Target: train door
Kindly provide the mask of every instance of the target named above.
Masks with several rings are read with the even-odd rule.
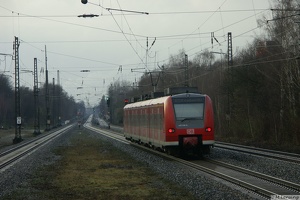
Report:
[[[148,106],[145,110],[145,119],[146,133],[147,143],[151,143],[150,138],[150,125],[149,112],[150,108]]]
[[[138,111],[138,117],[137,117],[139,121],[138,128],[139,126],[138,137],[141,142],[143,139],[143,119],[140,118],[143,116],[143,111],[144,110],[140,109]]]
[[[151,107],[149,109],[149,136],[150,142],[153,146],[155,144],[154,139],[154,130],[153,132],[154,128],[154,109],[155,108]]]
[[[139,140],[139,134],[140,130],[139,125],[139,111],[140,110],[136,109],[134,111],[134,130],[135,128],[134,135],[134,139]]]
[[[164,107],[163,105],[159,107],[158,114],[158,128],[159,140],[165,142],[164,124]]]

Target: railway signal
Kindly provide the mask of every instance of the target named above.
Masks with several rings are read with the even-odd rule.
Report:
[[[108,96],[106,103],[107,101],[107,106],[110,107],[110,98]]]
[[[124,103],[126,106],[129,102],[129,100],[128,99],[124,99]]]

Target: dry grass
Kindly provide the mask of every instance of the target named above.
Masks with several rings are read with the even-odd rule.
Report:
[[[60,155],[62,159],[54,164],[38,171],[31,183],[30,195],[32,199],[123,199],[181,199],[194,199],[189,193],[183,190],[175,184],[165,180],[153,172],[146,166],[133,160],[127,155],[121,151],[112,147],[109,143],[98,140],[89,136],[88,132],[82,131],[81,133],[75,134],[72,140],[72,145],[68,147],[62,147],[56,150],[56,154]],[[20,198],[18,194],[24,197],[24,193],[30,192],[20,189],[16,194],[16,200]]]

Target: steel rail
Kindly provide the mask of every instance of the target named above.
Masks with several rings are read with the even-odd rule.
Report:
[[[146,151],[154,154],[169,160],[172,160],[177,162],[185,166],[187,166],[200,171],[210,174],[214,176],[232,183],[250,191],[254,192],[254,193],[262,196],[268,198],[272,195],[281,195],[274,192],[255,185],[226,174],[217,171],[193,162],[174,157],[162,152],[157,151],[152,149],[135,143],[129,142],[122,136],[118,134],[117,136],[113,134],[111,130],[107,131],[102,129],[91,127],[90,125],[86,125],[83,127],[87,128],[92,131],[96,131],[96,132],[117,140]],[[291,187],[294,191],[299,189],[299,185],[291,183],[290,186],[287,185],[289,184],[279,184],[281,185],[285,185],[285,187]],[[226,168],[230,168],[232,169],[230,170],[237,170],[232,166],[228,166],[222,166]],[[265,177],[269,177],[266,174],[263,178],[261,175],[261,178],[265,179]],[[250,174],[247,175],[251,176]],[[271,179],[270,176],[269,179]]]
[[[234,144],[220,142],[216,142],[215,146],[216,148],[220,148],[230,150],[246,153],[252,154],[255,155],[277,159],[290,162],[299,163],[300,163],[300,155],[298,154],[291,153],[278,151],[266,149],[252,147]]]
[[[175,157],[172,156],[165,153],[156,151],[146,147],[133,143],[131,145],[144,150],[155,154],[161,157],[169,159],[177,162],[185,166],[191,167],[192,168],[212,175],[219,178],[227,181],[248,190],[253,192],[266,198],[270,198],[271,195],[279,195],[275,193],[258,186],[254,185],[238,179],[234,177],[224,174],[226,173],[221,173],[207,167],[182,159]]]
[[[46,144],[67,131],[74,127],[73,125],[70,125],[62,129],[56,131],[50,134],[48,134],[43,137],[39,137],[38,139],[30,141],[23,145],[21,145],[6,152],[0,158],[0,172],[4,171],[7,167],[13,163],[14,163],[22,158],[32,152],[36,149]]]
[[[206,158],[205,160],[212,163],[234,170],[259,178],[276,184],[284,187],[289,188],[298,192],[300,192],[300,186],[299,184],[288,181],[278,178],[274,177],[264,174],[250,170],[236,166],[226,163]]]
[[[87,129],[101,134],[112,139],[115,139],[119,141],[124,143],[129,144],[130,142],[125,139],[123,135],[124,134],[117,133],[110,130],[101,129],[93,127],[87,123],[86,123],[82,126]]]
[[[45,134],[38,135],[38,136],[33,138],[33,139],[28,140],[30,141],[23,141],[23,142],[18,144],[18,145],[5,151],[1,152],[0,153],[0,159],[3,155],[4,156],[14,151],[16,151],[16,150],[28,145],[36,141],[40,140],[40,138],[45,137],[48,135],[53,133],[53,131]]]
[[[220,148],[237,151],[245,153],[250,153],[255,155],[268,157],[276,159],[278,159],[290,162],[299,163],[300,163],[300,154],[286,152],[273,150],[261,148],[254,147],[241,145],[237,144],[228,143],[216,141],[215,143],[215,147]],[[122,131],[123,129],[123,127],[111,125],[111,129],[117,129],[118,131]],[[239,150],[234,147],[241,148],[243,148],[243,150],[241,149]],[[253,150],[254,151],[249,151],[249,150]],[[255,151],[257,152],[252,152]]]

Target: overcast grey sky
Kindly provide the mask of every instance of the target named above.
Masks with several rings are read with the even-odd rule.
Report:
[[[169,56],[177,53],[184,48],[190,59],[205,49],[212,51],[227,51],[227,33],[232,31],[233,41],[233,53],[252,41],[253,36],[263,34],[258,27],[257,20],[263,15],[271,17],[270,0],[188,0],[184,1],[174,0],[147,1],[143,0],[91,0],[85,5],[79,0],[0,0],[0,23],[1,27],[0,40],[0,53],[13,54],[14,35],[20,39],[20,70],[33,70],[33,61],[36,56],[38,60],[38,71],[45,67],[45,44],[47,48],[49,79],[52,84],[52,78],[57,79],[57,70],[60,70],[60,82],[63,88],[76,99],[81,99],[93,105],[106,93],[108,85],[116,80],[128,80],[132,82],[138,79],[143,73],[131,72],[131,69],[142,68],[149,70],[157,69],[157,64],[161,65],[168,62]],[[0,72],[14,77],[14,62],[8,57],[0,56]],[[33,88],[33,74],[21,73],[21,84]],[[109,12],[106,8],[112,8],[150,13],[149,15],[136,13],[113,11]],[[88,18],[76,17],[83,14],[96,14],[100,17]],[[211,44],[211,32],[221,44]],[[146,40],[147,36],[149,41],[149,55],[146,61]],[[42,83],[45,79],[45,74],[39,72],[39,78]],[[90,72],[79,72],[82,70],[90,70]],[[119,69],[122,64],[122,73]],[[150,46],[155,41],[154,45]]]

